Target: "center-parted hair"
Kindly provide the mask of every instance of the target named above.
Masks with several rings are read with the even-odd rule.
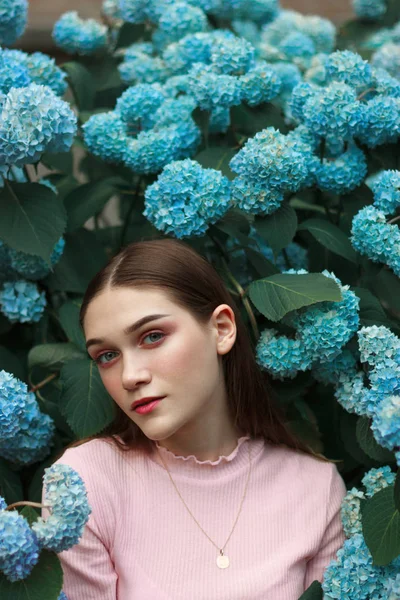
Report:
[[[282,445],[305,452],[323,460],[329,460],[316,453],[293,433],[285,423],[285,416],[274,395],[266,372],[262,371],[256,361],[251,339],[235,302],[215,268],[193,248],[180,240],[164,238],[134,242],[128,245],[112,258],[90,282],[84,296],[80,312],[80,322],[82,329],[88,306],[92,300],[108,288],[126,287],[131,288],[154,289],[164,292],[171,301],[190,313],[197,323],[207,325],[215,308],[221,304],[228,304],[234,312],[237,330],[235,343],[229,352],[221,356],[226,388],[228,407],[234,427],[244,435],[248,435],[252,438],[261,437],[271,444]],[[122,450],[140,448],[147,452],[151,451],[153,443],[131,419],[116,405],[116,418],[100,433],[72,443],[68,447],[76,446],[92,439],[108,438]]]

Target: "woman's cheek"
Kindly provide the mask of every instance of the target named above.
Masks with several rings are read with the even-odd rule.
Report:
[[[121,384],[120,377],[118,373],[118,370],[114,369],[104,368],[101,374],[101,378],[104,386],[113,399],[117,400],[118,398],[119,392],[121,388]]]

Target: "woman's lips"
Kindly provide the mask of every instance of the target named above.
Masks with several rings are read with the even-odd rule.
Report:
[[[133,410],[136,412],[140,414],[146,414],[153,411],[156,407],[163,399],[164,398],[160,398],[149,402],[143,405],[138,406]]]

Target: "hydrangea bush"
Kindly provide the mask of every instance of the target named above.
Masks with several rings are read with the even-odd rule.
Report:
[[[82,478],[66,465],[51,466],[64,447],[74,440],[101,432],[114,418],[113,404],[87,354],[78,321],[79,306],[89,280],[119,250],[133,240],[172,237],[184,240],[214,264],[241,310],[260,368],[264,370],[294,432],[314,449],[335,460],[348,489],[341,512],[346,541],[325,571],[323,583],[316,582],[302,595],[303,600],[392,600],[400,598],[400,133],[400,6],[397,0],[350,0],[355,18],[337,28],[325,18],[282,8],[277,0],[104,0],[98,19],[83,19],[76,10],[60,15],[53,27],[52,39],[68,58],[59,64],[41,52],[26,53],[16,47],[28,23],[27,0],[0,0],[0,471],[0,587],[2,600],[30,597],[65,600],[58,554],[78,543],[91,512]],[[95,396],[90,421],[81,417],[81,401],[89,392]],[[112,201],[117,217],[110,221],[107,210]],[[47,515],[41,516],[43,486]]]

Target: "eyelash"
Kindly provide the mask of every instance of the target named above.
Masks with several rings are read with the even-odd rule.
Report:
[[[94,361],[97,365],[102,366],[109,363],[105,362],[107,363],[101,363],[100,361],[101,357],[107,354],[112,353],[112,351],[108,351],[101,354],[94,359]],[[154,334],[158,334],[162,336],[161,340],[166,335],[159,331],[150,331],[143,336],[142,340],[149,336],[150,335]],[[150,344],[151,345],[155,345],[159,342],[154,342],[156,343]]]

